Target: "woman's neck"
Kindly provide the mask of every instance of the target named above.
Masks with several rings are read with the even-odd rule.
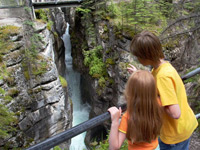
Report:
[[[161,65],[166,62],[163,60],[165,59],[161,59],[157,62],[152,63],[152,67],[155,69],[156,69]]]

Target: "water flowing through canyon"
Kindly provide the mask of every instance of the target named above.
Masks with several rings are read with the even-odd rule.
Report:
[[[64,42],[65,48],[65,55],[66,73],[65,78],[66,78],[68,85],[68,89],[71,100],[72,98],[73,108],[73,119],[72,126],[75,126],[87,120],[88,120],[90,107],[89,106],[88,104],[83,104],[81,100],[80,85],[80,77],[81,77],[80,73],[74,70],[73,69],[71,53],[71,46],[69,30],[69,25],[67,22],[67,28],[65,33],[62,38]],[[84,140],[86,132],[83,133],[78,135],[71,140],[70,150],[80,150],[87,149],[84,143]]]

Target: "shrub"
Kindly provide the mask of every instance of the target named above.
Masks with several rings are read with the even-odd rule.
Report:
[[[107,139],[99,143],[99,145],[92,147],[92,150],[108,150],[109,148],[109,140],[108,142],[109,136],[107,136]],[[127,150],[128,148],[128,142],[126,139],[120,149],[121,150]]]
[[[89,73],[92,77],[99,78],[102,76],[106,75],[106,69],[104,61],[103,63],[102,55],[101,50],[102,52],[102,47],[100,46],[98,46],[93,49],[88,51],[83,51],[84,59],[84,65],[88,66],[89,68]]]

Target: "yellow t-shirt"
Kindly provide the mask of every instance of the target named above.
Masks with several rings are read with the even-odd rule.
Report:
[[[128,140],[128,150],[151,150],[156,149],[156,148],[158,145],[158,140],[157,137],[154,141],[153,139],[151,143],[142,142],[138,143],[134,142],[136,143],[132,143],[132,142]],[[126,134],[128,126],[127,120],[128,122],[128,116],[127,112],[125,112],[122,117],[119,128],[119,131]]]
[[[181,115],[179,119],[174,119],[170,117],[167,113],[164,113],[163,120],[163,125],[161,129],[161,132],[160,137],[163,142],[167,144],[174,144],[179,143],[189,138],[198,125],[197,119],[196,118],[193,112],[188,103],[187,98],[187,97],[184,85],[179,75],[173,66],[168,62],[165,63],[160,65],[157,69],[152,69],[152,73],[156,80],[157,84],[158,92],[161,100],[162,106],[166,106],[176,104],[180,105],[179,106],[181,111]]]

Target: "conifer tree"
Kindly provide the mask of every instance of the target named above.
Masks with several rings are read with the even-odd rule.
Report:
[[[14,131],[12,130],[14,129],[11,124],[15,119],[13,116],[13,113],[9,112],[8,110],[4,105],[0,104],[0,138],[3,138],[7,136],[10,131]]]

